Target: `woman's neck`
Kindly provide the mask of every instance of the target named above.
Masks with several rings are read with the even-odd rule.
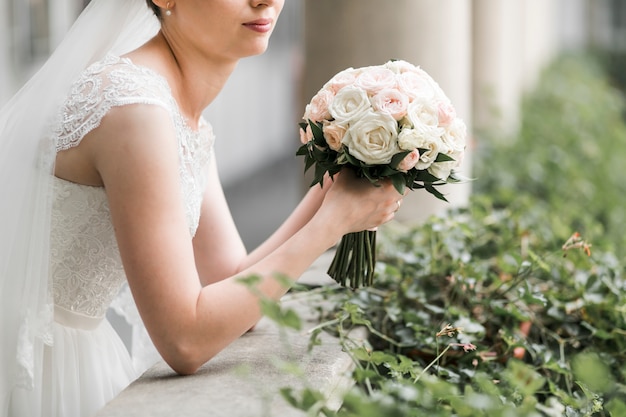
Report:
[[[224,61],[212,60],[206,55],[187,50],[183,47],[178,47],[177,43],[167,39],[163,32],[159,32],[156,36],[143,46],[127,55],[133,62],[151,68],[166,78],[181,112],[191,125],[192,128],[197,128],[197,124],[205,108],[212,102],[222,89],[235,67],[238,61]]]

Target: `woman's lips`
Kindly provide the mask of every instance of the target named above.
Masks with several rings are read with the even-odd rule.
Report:
[[[264,33],[268,32],[272,29],[272,25],[273,21],[270,19],[258,19],[253,21],[245,23],[242,25],[250,29],[260,33]]]

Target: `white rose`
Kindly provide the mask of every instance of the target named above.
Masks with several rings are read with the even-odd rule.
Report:
[[[428,148],[426,144],[433,143],[438,144],[437,149],[442,150],[444,145],[441,139],[443,132],[442,128],[421,125],[415,128],[411,128],[404,126],[400,131],[398,138],[398,144],[401,150],[411,150],[421,148]]]
[[[371,111],[353,122],[347,130],[343,139],[343,143],[347,146],[351,155],[363,162],[371,165],[386,164],[390,163],[393,156],[400,151],[397,142],[397,123],[394,118],[387,114],[377,113]]]
[[[405,151],[411,151],[418,148],[419,143],[421,143],[422,139],[418,131],[411,128],[405,127],[400,130],[398,137],[398,142],[399,148]]]
[[[418,128],[422,126],[429,127],[438,127],[439,123],[439,108],[436,102],[422,97],[416,99],[408,105],[406,119],[411,126]]]
[[[467,129],[465,123],[460,119],[456,117],[445,130],[442,136],[442,140],[444,144],[447,149],[446,153],[459,152],[465,151],[466,143]]]
[[[432,163],[428,168],[428,172],[438,178],[442,180],[446,180],[450,175],[453,169],[459,166],[462,160],[463,156],[463,152],[455,152],[447,155],[454,159],[452,161],[448,161]]]
[[[336,122],[342,124],[347,124],[352,120],[356,120],[360,118],[371,109],[371,104],[367,94],[363,89],[353,86],[346,86],[337,93],[329,106],[329,112]]]
[[[439,136],[434,133],[432,129],[425,129],[423,132],[416,129],[412,129],[415,131],[411,136],[415,141],[414,145],[416,149],[420,149],[420,158],[416,165],[417,170],[421,170],[426,169],[432,165],[442,149],[443,144]]]
[[[406,61],[402,60],[397,60],[393,61],[389,61],[383,65],[384,67],[392,71],[397,74],[411,71],[415,71],[417,67],[410,63]]]

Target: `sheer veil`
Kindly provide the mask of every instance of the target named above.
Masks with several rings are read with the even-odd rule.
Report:
[[[109,52],[121,55],[141,45],[158,31],[159,22],[143,0],[93,0],[74,24],[63,41],[40,70],[0,111],[0,383],[0,416],[6,416],[11,391],[16,387],[40,390],[43,345],[53,343],[49,330],[53,308],[48,275],[49,255],[49,227],[51,208],[51,180],[55,156],[55,146],[49,133],[51,122],[72,81],[84,68]]]

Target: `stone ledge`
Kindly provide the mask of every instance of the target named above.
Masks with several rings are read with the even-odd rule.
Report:
[[[288,294],[282,300],[283,307],[295,309],[303,320],[303,330],[299,332],[281,329],[269,319],[263,318],[253,330],[237,340],[201,368],[194,376],[178,376],[163,361],[154,365],[98,413],[94,417],[120,417],[149,416],[153,417],[179,415],[188,417],[203,416],[245,417],[266,416],[294,417],[307,415],[293,408],[282,399],[279,390],[287,386],[296,389],[306,386],[323,391],[329,400],[329,407],[337,409],[340,405],[341,393],[350,388],[353,380],[348,376],[353,367],[353,362],[341,348],[335,338],[323,332],[320,339],[323,343],[308,353],[309,336],[306,332],[316,324],[313,305],[319,305],[320,297],[313,292]],[[328,254],[323,257],[299,280],[303,283],[317,285],[331,285],[335,283],[324,273],[332,255]],[[298,375],[280,369],[280,363],[289,362],[299,365],[304,374]]]

